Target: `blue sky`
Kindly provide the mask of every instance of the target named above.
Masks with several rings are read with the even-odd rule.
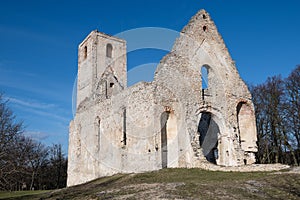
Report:
[[[127,30],[143,27],[160,27],[180,31],[183,27],[196,12],[203,8],[207,10],[215,22],[233,58],[242,77],[246,82],[256,84],[261,83],[269,76],[280,74],[284,77],[288,75],[295,66],[300,63],[300,1],[294,0],[279,1],[269,0],[242,0],[165,0],[137,1],[129,0],[93,1],[35,0],[1,0],[0,8],[0,89],[10,100],[10,105],[19,120],[23,120],[26,127],[26,134],[38,139],[47,144],[61,143],[67,152],[68,128],[69,122],[72,118],[72,89],[77,71],[77,47],[90,31],[97,29],[102,32],[114,35]],[[128,53],[128,69],[149,63],[157,63],[166,52],[158,49],[142,49]]]

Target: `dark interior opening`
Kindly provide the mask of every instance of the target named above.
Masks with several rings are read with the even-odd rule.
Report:
[[[211,113],[207,112],[202,112],[201,114],[201,118],[198,125],[198,131],[200,135],[199,138],[199,143],[205,157],[209,162],[216,164],[216,161],[218,157],[218,140],[219,128],[217,124],[213,119]]]

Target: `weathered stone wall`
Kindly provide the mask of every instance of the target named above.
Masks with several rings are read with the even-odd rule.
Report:
[[[85,100],[88,98],[95,98],[96,95],[105,97],[110,96],[117,93],[116,90],[121,91],[119,90],[127,88],[126,47],[126,41],[113,37],[107,35],[103,33],[99,33],[98,31],[92,31],[83,42],[79,45],[78,54],[78,80],[77,89],[77,108]],[[110,58],[107,54],[107,44],[112,46],[111,54]],[[113,89],[110,84],[115,84]]]
[[[219,127],[219,158],[216,162],[221,165],[240,165],[244,160],[243,151],[256,152],[256,134],[254,114],[254,109],[251,100],[251,95],[247,87],[240,77],[224,43],[208,13],[204,11],[199,11],[191,20],[187,26],[183,29],[181,37],[177,39],[171,53],[166,56],[160,64],[157,69],[154,82],[159,82],[156,84],[162,84],[174,91],[182,104],[187,105],[185,108],[187,110],[186,123],[189,128],[189,135],[197,142],[197,132],[195,124],[198,122],[202,112],[208,112],[212,114]],[[239,144],[240,140],[240,130],[237,118],[237,108],[240,101],[246,105],[249,114],[243,118],[239,125],[248,127],[249,132],[245,133],[243,144],[241,149]],[[201,86],[201,67],[204,66],[208,69],[208,88],[204,92],[204,96]],[[255,161],[250,159],[247,163],[251,164]],[[248,125],[241,125],[241,123],[248,123]]]
[[[149,83],[141,82],[131,87],[126,88],[126,45],[125,41],[94,31],[87,37],[79,47],[77,110],[75,118],[70,124],[68,186],[85,182],[95,178],[122,172],[140,172],[160,169],[166,167],[202,167],[207,160],[218,165],[227,166],[238,166],[255,162],[254,152],[257,152],[254,109],[251,100],[251,96],[246,85],[241,79],[223,41],[210,17],[206,11],[200,10],[190,21],[182,31],[171,52],[162,59],[156,70],[153,82]],[[208,88],[202,88],[201,70],[202,66],[208,70]],[[112,53],[107,55],[107,44],[112,44]]]

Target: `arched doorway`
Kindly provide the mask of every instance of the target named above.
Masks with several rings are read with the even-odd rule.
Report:
[[[250,105],[244,102],[240,102],[237,106],[237,112],[238,132],[239,132],[241,148],[245,151],[254,151],[256,134],[256,130],[255,121],[253,115],[254,115]]]
[[[161,121],[161,152],[162,168],[167,168],[168,159],[168,155],[167,138],[167,123],[169,116],[170,112],[166,112],[168,111],[162,113],[160,121]]]
[[[198,124],[198,131],[200,135],[199,138],[199,143],[205,157],[208,161],[212,163],[217,164],[216,160],[218,159],[218,136],[220,133],[219,127],[218,125],[213,118],[212,114],[208,112],[201,112],[201,116],[200,120]]]
[[[174,113],[174,111],[166,111],[162,113],[160,121],[161,121],[161,154],[162,168],[172,167],[176,166],[176,160],[178,159],[178,155],[177,126],[177,122],[176,117]]]

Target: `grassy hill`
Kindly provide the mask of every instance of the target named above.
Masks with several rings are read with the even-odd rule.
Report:
[[[118,174],[113,176],[101,178],[82,185],[51,191],[44,191],[43,193],[22,195],[18,197],[14,196],[12,199],[51,199],[55,200],[76,199],[80,200],[89,199],[300,199],[300,173],[280,172],[216,172],[197,169],[164,169],[159,171],[136,174]],[[0,193],[0,198],[5,197],[5,193]],[[8,197],[6,192],[6,200]]]

